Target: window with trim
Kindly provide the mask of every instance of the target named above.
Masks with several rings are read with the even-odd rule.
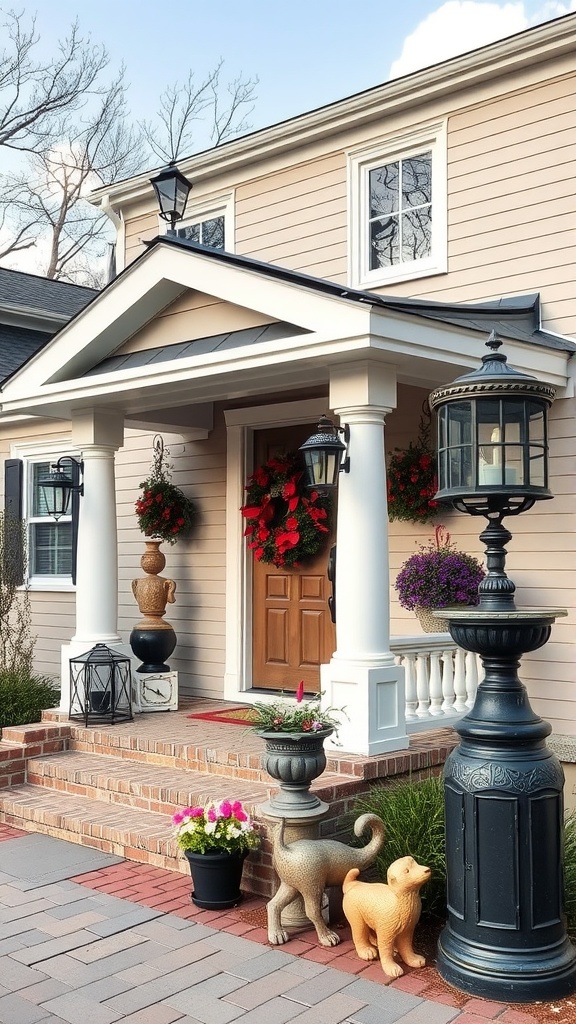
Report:
[[[226,250],[230,252],[234,251],[234,192],[212,198],[209,202],[205,199],[194,203],[189,202],[184,218],[175,229],[176,236],[211,248]]]
[[[445,272],[447,268],[446,241],[446,153],[444,125],[433,125],[409,136],[395,139],[380,147],[360,150],[350,154],[349,163],[351,203],[350,273],[351,285],[358,287],[372,287],[382,284]]]
[[[4,505],[6,515],[22,523],[26,539],[28,568],[26,581],[24,575],[24,558],[21,543],[15,542],[9,553],[15,575],[22,583],[26,582],[34,588],[53,590],[70,588],[75,582],[79,495],[73,492],[70,513],[57,522],[48,515],[40,481],[47,474],[62,452],[47,452],[45,444],[13,446],[13,454],[17,456],[6,460],[4,466]],[[79,472],[75,467],[72,471],[75,480]]]
[[[72,558],[73,546],[72,513],[56,521],[48,515],[43,492],[38,482],[49,473],[53,460],[48,461],[29,462],[27,468],[27,490],[25,503],[28,539],[28,549],[29,577],[31,581],[35,579],[59,578],[71,583],[72,575]]]

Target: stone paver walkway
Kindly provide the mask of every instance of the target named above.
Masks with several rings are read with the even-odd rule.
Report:
[[[190,901],[190,880],[180,874],[112,858],[91,849],[0,825],[0,1024],[40,1024],[63,1021],[73,1024],[173,1024],[223,1024],[237,1020],[243,1024],[483,1024],[532,1024],[541,1018],[528,1008],[512,1007],[469,997],[437,985],[436,992],[427,970],[412,972],[390,984],[378,965],[365,965],[355,957],[349,937],[331,951],[318,946],[309,932],[280,948],[266,945],[262,900],[248,899],[242,906],[225,914],[198,910]],[[564,1017],[565,1000],[553,1020],[576,1021],[576,999],[571,1016]]]

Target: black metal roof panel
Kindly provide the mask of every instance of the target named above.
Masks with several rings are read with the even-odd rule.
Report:
[[[111,373],[126,369],[131,369],[184,358],[195,355],[215,352],[238,347],[244,347],[260,343],[308,333],[305,329],[283,322],[275,322],[269,324],[192,340],[109,357],[103,360],[84,374],[85,377],[103,373]]]
[[[265,276],[294,283],[334,297],[372,305],[376,307],[434,319],[484,333],[493,329],[503,337],[572,353],[576,351],[576,342],[540,329],[540,305],[538,293],[501,298],[473,304],[449,303],[389,296],[345,287],[334,282],[244,256],[200,245],[178,237],[161,235],[147,243],[147,249],[164,244],[190,250],[224,263],[257,271]]]
[[[16,307],[25,307],[36,310],[40,313],[53,313],[71,317],[87,305],[99,292],[94,289],[0,267],[0,305],[4,304]]]
[[[0,380],[3,380],[17,369],[46,343],[52,335],[48,333],[0,323]]]

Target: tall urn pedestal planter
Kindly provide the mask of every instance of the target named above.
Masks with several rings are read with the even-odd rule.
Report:
[[[328,806],[309,790],[311,783],[322,774],[326,767],[326,755],[324,749],[324,740],[333,733],[332,727],[314,732],[287,733],[258,730],[258,734],[265,740],[266,748],[263,757],[263,766],[271,777],[279,783],[281,789],[262,808],[264,813],[289,819],[314,817],[322,815],[328,810]]]
[[[134,627],[130,635],[130,644],[134,653],[142,662],[137,671],[143,673],[160,673],[170,671],[167,660],[175,649],[177,638],[172,626],[163,619],[167,603],[174,603],[176,586],[174,581],[159,575],[165,567],[166,559],[160,548],[161,540],[148,538],[145,542],[146,549],[141,558],[141,567],[147,575],[132,582],[132,590],[143,618]]]

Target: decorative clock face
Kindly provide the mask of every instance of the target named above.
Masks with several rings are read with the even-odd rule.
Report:
[[[144,678],[141,680],[140,687],[142,702],[151,705],[164,705],[172,702],[173,694],[173,685],[171,680],[167,678],[157,677],[151,677],[148,679]]]

